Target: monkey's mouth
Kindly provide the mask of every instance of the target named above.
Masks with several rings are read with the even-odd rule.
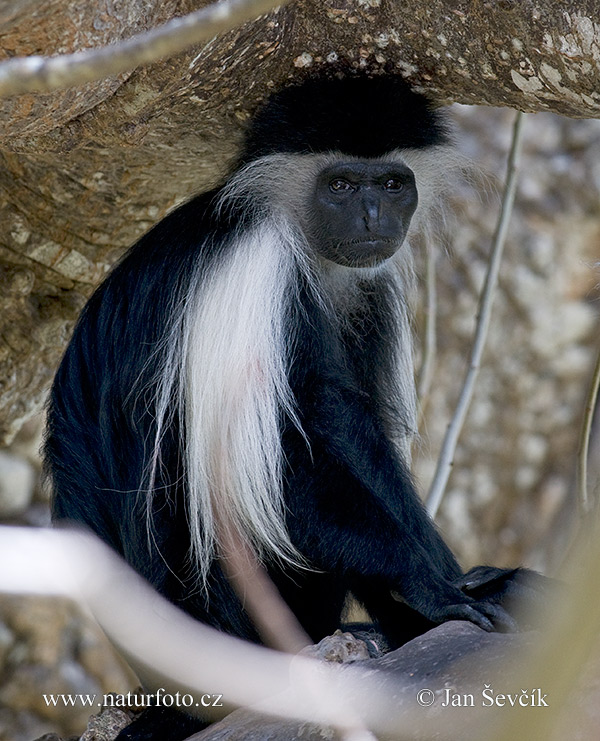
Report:
[[[374,237],[368,238],[356,238],[330,244],[331,252],[329,259],[341,265],[348,267],[373,267],[391,258],[397,251],[402,244],[404,238]]]
[[[370,245],[397,244],[400,240],[399,238],[376,236],[369,237],[363,237],[344,240],[338,243],[341,248],[342,248],[354,245]]]

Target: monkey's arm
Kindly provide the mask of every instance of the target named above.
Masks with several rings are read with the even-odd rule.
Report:
[[[408,605],[436,624],[452,618],[469,620],[489,631],[494,625],[510,626],[511,621],[502,608],[485,599],[477,601],[466,595],[454,582],[463,575],[459,566],[422,506],[406,468],[397,457],[364,395],[353,393],[342,385],[324,382],[322,377],[319,382],[309,383],[302,405],[304,427],[311,444],[311,465],[302,460],[302,441],[290,447],[289,459],[293,502],[291,508],[290,527],[305,554],[316,557],[318,567],[342,572],[360,589],[361,581],[377,584],[384,591],[397,590]],[[313,500],[307,507],[307,497]]]

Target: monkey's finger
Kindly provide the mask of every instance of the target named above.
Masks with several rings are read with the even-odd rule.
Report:
[[[484,614],[488,620],[492,623],[496,631],[509,633],[514,632],[519,632],[518,623],[504,608],[497,604],[490,602],[482,602],[472,606],[477,610]]]
[[[495,629],[492,619],[486,615],[479,609],[480,605],[463,604],[451,605],[441,610],[437,620],[434,622],[444,622],[450,620],[465,620],[474,624],[481,628],[487,632],[493,632]]]

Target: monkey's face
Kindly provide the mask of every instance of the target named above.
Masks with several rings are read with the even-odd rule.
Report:
[[[405,239],[411,219],[417,206],[418,198],[413,171],[401,162],[365,161],[340,162],[327,166],[318,173],[310,207],[309,243],[323,257],[345,267],[372,267],[393,256]]]

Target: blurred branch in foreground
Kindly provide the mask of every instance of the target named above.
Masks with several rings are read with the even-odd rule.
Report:
[[[443,739],[503,740],[516,737],[551,739],[571,690],[585,667],[600,630],[600,570],[585,566],[600,560],[600,542],[594,538],[591,551],[576,555],[564,576],[567,583],[578,582],[572,593],[558,595],[542,613],[549,627],[542,633],[491,634],[465,622],[451,622],[440,626],[382,658],[337,665],[265,649],[224,635],[195,621],[162,598],[102,543],[87,534],[2,527],[0,531],[0,563],[12,565],[0,571],[0,592],[68,595],[85,605],[136,670],[147,687],[198,695],[217,686],[229,705],[245,705],[254,713],[299,719],[336,728],[345,739],[370,738],[366,728],[392,739],[409,739],[428,734]],[[550,707],[483,707],[444,707],[449,686],[461,693],[470,690],[477,698],[485,686],[520,697],[536,688],[551,700]],[[425,687],[433,700],[426,705],[418,698]],[[210,740],[220,729],[203,731],[201,738]],[[237,723],[235,715],[222,722],[228,727]]]

